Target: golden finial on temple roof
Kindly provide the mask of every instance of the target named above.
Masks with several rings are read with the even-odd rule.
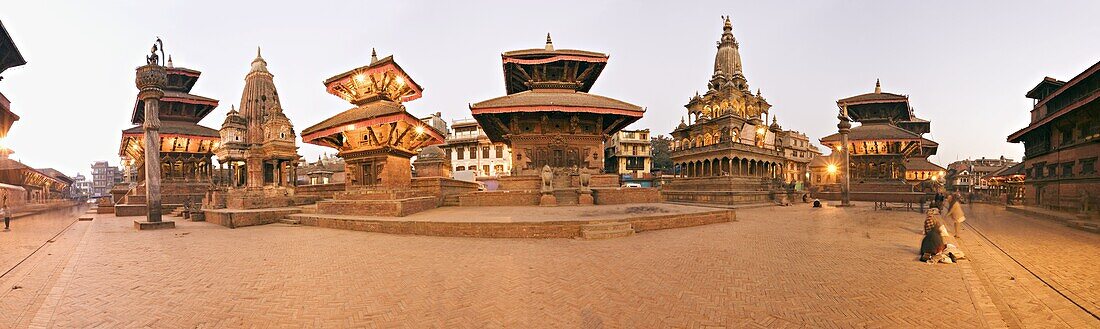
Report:
[[[878,79],[876,79],[875,91],[874,91],[877,95],[877,93],[881,93],[881,87],[880,80]]]
[[[545,50],[551,51],[555,50],[554,49],[551,38],[550,33],[547,33],[546,40]]]
[[[372,64],[378,61],[377,52],[376,54],[376,49],[372,47],[371,58],[371,64]]]

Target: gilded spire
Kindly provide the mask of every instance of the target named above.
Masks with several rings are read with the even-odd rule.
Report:
[[[166,67],[170,68],[174,67],[173,64],[172,58],[170,54],[169,53],[166,65]]]
[[[880,80],[878,79],[876,79],[876,83],[874,93],[878,94],[881,93],[881,87]]]
[[[549,51],[553,51],[554,50],[554,46],[553,46],[550,33],[547,33],[546,39],[545,50]]]
[[[375,48],[372,47],[371,60],[371,64],[376,63],[378,60],[377,54]]]

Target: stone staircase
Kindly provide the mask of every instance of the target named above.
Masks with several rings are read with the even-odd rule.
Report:
[[[1076,220],[1069,220],[1066,224],[1071,227],[1082,230],[1089,231],[1095,233],[1100,233],[1100,221],[1093,220],[1089,219],[1078,219]]]
[[[568,188],[570,189],[555,189],[553,194],[557,200],[558,206],[565,205],[577,205],[579,202],[579,197],[578,193],[576,189]]]
[[[445,196],[443,202],[443,206],[458,206],[460,205],[459,198],[457,194],[452,194],[454,195],[449,195]]]
[[[600,239],[607,239],[632,236],[635,232],[631,223],[629,222],[608,222],[602,223],[586,224],[581,227],[581,238],[589,240]]]
[[[279,223],[283,224],[292,225],[300,225],[301,221],[297,219],[283,218],[279,220]]]

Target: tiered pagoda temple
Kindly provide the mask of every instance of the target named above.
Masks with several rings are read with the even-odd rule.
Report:
[[[610,98],[588,93],[607,63],[608,55],[584,50],[556,49],[548,34],[544,48],[509,51],[502,54],[503,68],[507,95],[472,104],[470,108],[473,116],[483,128],[490,141],[506,143],[512,151],[513,175],[501,178],[501,188],[505,190],[531,190],[554,194],[556,200],[548,198],[541,203],[586,203],[583,195],[588,188],[619,187],[617,175],[603,175],[603,143],[613,134],[642,117],[644,109],[636,105]],[[551,186],[538,187],[547,172],[553,176]]]
[[[162,201],[165,211],[190,203],[200,203],[212,183],[211,157],[220,139],[219,131],[197,124],[218,105],[218,100],[192,94],[191,90],[200,76],[201,71],[180,67],[174,67],[170,56],[166,65],[167,83],[163,91],[164,95],[159,101],[161,163],[154,164],[160,166],[162,181],[161,185]],[[117,216],[137,216],[146,214],[144,182],[144,167],[150,164],[144,163],[144,146],[142,125],[144,121],[144,102],[139,99],[134,105],[131,120],[135,127],[123,130],[119,152],[125,164],[137,171],[138,180],[127,187],[128,191],[115,207]]]
[[[899,192],[912,191],[912,187],[906,183],[907,166],[920,166],[912,169],[925,170],[928,156],[935,155],[939,144],[922,136],[930,131],[930,122],[915,116],[913,109],[910,105],[908,96],[883,92],[880,84],[877,80],[874,92],[850,97],[838,100],[837,104],[850,119],[862,124],[850,129],[848,136],[848,145],[843,145],[841,133],[837,133],[820,139],[822,144],[834,150],[849,152],[850,174],[849,180],[852,192]]]
[[[717,46],[713,70],[706,93],[692,96],[686,105],[688,119],[680,123],[672,132],[673,141],[670,157],[678,174],[664,185],[663,196],[669,201],[727,204],[759,203],[770,202],[784,176],[785,159],[780,138],[784,133],[773,116],[770,126],[763,117],[768,114],[771,106],[758,89],[753,94],[744,75],[738,42],[733,35],[729,17],[724,17],[723,31]]]
[[[273,75],[267,70],[267,63],[257,50],[257,54],[246,77],[239,110],[230,109],[220,130],[220,146],[215,150],[221,171],[229,174],[223,181],[227,190],[227,204],[229,208],[243,208],[280,207],[294,205],[294,187],[296,183],[296,168],[299,161],[293,126],[283,111],[278,93],[273,81]]]

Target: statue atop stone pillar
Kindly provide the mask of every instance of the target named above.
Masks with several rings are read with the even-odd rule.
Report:
[[[158,38],[152,49],[152,54],[147,57],[147,64],[138,68],[135,80],[135,84],[139,90],[138,98],[144,102],[144,119],[142,125],[144,141],[145,171],[146,179],[145,183],[147,216],[145,221],[135,220],[135,228],[142,229],[175,228],[174,221],[162,221],[161,204],[160,141],[159,131],[161,126],[159,118],[159,100],[164,94],[163,89],[167,83],[167,74],[165,68],[159,64],[157,52],[158,46],[162,42]]]

